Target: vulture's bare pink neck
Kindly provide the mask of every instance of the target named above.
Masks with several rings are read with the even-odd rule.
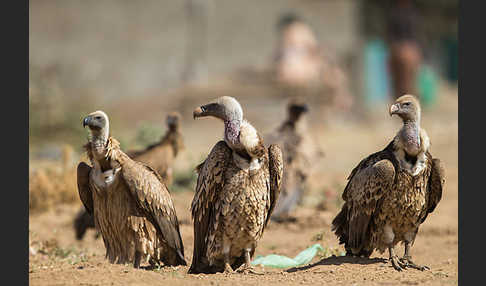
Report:
[[[420,152],[421,148],[420,135],[420,127],[419,122],[412,120],[404,121],[403,126],[399,133],[400,139],[402,142],[406,152],[410,155],[416,155]]]
[[[237,120],[227,120],[229,121],[224,121],[224,127],[225,125],[224,133],[224,137],[225,141],[231,145],[235,145],[239,143],[239,138],[241,123],[241,121]]]

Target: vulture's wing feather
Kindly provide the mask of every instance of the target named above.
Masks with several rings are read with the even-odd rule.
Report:
[[[348,243],[351,248],[359,248],[366,239],[366,236],[369,235],[368,228],[370,220],[377,207],[377,205],[382,197],[391,187],[395,179],[395,170],[394,166],[390,160],[383,159],[374,163],[361,165],[361,168],[353,170],[352,175],[345,189],[345,199],[349,207],[348,213],[349,217],[349,230]]]
[[[222,190],[224,185],[224,173],[226,168],[226,164],[231,161],[231,150],[224,141],[219,141],[212,149],[206,160],[197,167],[198,177],[196,189],[193,201],[191,207],[192,216],[194,221],[194,244],[193,261],[189,273],[196,273],[209,271],[202,268],[208,267],[207,261],[203,261],[206,255],[207,239],[209,228],[213,226],[213,211],[218,195]]]
[[[445,183],[444,166],[439,159],[432,159],[432,166],[427,189],[428,203],[427,208],[427,212],[421,222],[424,222],[428,214],[434,211],[434,210],[441,199],[442,195],[443,188]]]
[[[280,192],[283,173],[283,157],[281,149],[278,145],[273,144],[269,146],[268,150],[269,164],[269,172],[270,178],[268,189],[270,193],[270,201],[266,203],[268,211],[265,226],[266,227],[277,202],[279,197]]]
[[[92,191],[89,182],[89,175],[92,168],[87,164],[83,162],[78,164],[77,171],[77,182],[79,195],[82,202],[87,212],[92,215],[93,213],[93,204]]]
[[[131,160],[127,155],[122,166],[122,175],[127,185],[129,190],[139,209],[143,211],[149,220],[158,230],[168,245],[176,251],[181,264],[185,265],[183,244],[179,229],[179,225],[175,210],[170,197],[168,190],[159,174],[149,166],[142,163]]]

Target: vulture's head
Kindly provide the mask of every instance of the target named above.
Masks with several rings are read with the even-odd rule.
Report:
[[[390,106],[389,112],[391,116],[395,114],[401,117],[403,121],[419,121],[421,112],[420,104],[418,100],[415,96],[411,95],[403,95],[396,100],[394,104]]]
[[[241,106],[237,100],[232,97],[224,96],[217,99],[213,102],[199,107],[194,110],[193,115],[194,119],[201,117],[212,116],[220,119],[226,122],[234,122],[236,121],[241,122],[243,119],[243,112]]]
[[[92,134],[96,135],[104,133],[107,133],[109,129],[109,120],[107,114],[100,110],[92,113],[87,116],[83,119],[83,127],[89,126],[88,127]]]
[[[177,130],[180,124],[181,115],[177,112],[172,112],[168,114],[166,120],[167,125],[170,130]]]
[[[302,114],[307,113],[309,110],[308,105],[304,102],[303,101],[298,99],[295,99],[290,101],[287,108],[288,112],[289,119],[293,121],[297,121],[300,118]]]

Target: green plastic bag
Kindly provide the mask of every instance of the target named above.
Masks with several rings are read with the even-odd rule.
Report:
[[[297,255],[293,259],[285,256],[277,255],[273,254],[266,256],[258,255],[250,264],[256,265],[260,265],[272,267],[277,268],[286,268],[295,267],[309,263],[315,256],[318,251],[324,250],[320,244],[315,244],[310,247],[304,250]]]

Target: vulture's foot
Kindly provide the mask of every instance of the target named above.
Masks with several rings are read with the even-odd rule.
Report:
[[[402,271],[405,267],[405,265],[397,258],[399,257],[395,255],[390,257],[390,260],[394,269],[398,271]]]
[[[427,266],[423,266],[415,264],[412,260],[411,256],[405,256],[399,260],[403,265],[405,268],[408,267],[416,269],[423,271],[428,270],[430,270],[431,269]]]
[[[249,265],[245,265],[241,268],[236,272],[241,273],[246,275],[247,274],[264,275],[264,273],[257,271],[251,266]]]
[[[231,267],[229,263],[225,263],[225,265],[223,273],[226,274],[230,274],[234,273],[234,271]]]

